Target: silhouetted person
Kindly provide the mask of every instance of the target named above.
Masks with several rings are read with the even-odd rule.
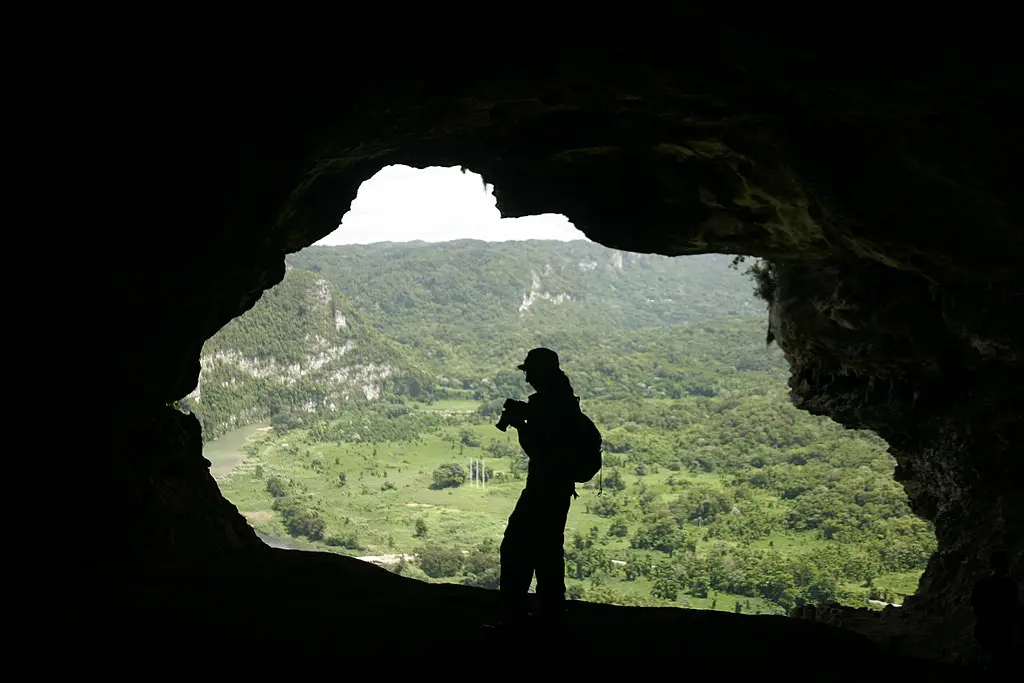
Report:
[[[526,403],[509,401],[498,427],[509,424],[517,429],[520,444],[529,458],[528,474],[525,487],[509,519],[500,548],[500,592],[503,610],[503,626],[520,626],[528,615],[528,591],[535,572],[541,621],[545,625],[557,625],[561,619],[565,604],[564,559],[563,548],[566,519],[575,488],[572,477],[566,473],[565,438],[572,438],[569,426],[580,407],[569,380],[560,368],[557,353],[547,348],[534,348],[518,368],[525,371],[525,380],[537,390]]]
[[[1021,632],[1021,606],[1018,594],[1017,582],[1009,575],[1009,558],[1006,551],[994,551],[990,557],[991,575],[978,581],[972,593],[972,606],[976,618],[974,632],[976,641],[981,650],[983,667],[993,671],[1006,671],[1020,646]]]

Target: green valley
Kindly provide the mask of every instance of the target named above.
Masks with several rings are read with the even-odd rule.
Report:
[[[719,255],[675,259],[618,252],[587,242],[417,243],[311,247],[291,256],[285,280],[205,345],[200,386],[181,406],[200,416],[219,487],[258,531],[321,550],[377,559],[397,572],[425,580],[497,587],[497,548],[507,518],[523,485],[526,461],[513,434],[494,428],[504,397],[523,397],[530,391],[515,366],[532,345],[557,349],[578,396],[605,436],[604,470],[573,503],[566,532],[567,581],[572,597],[618,604],[648,604],[778,614],[798,604],[834,601],[861,607],[899,601],[913,590],[935,543],[932,527],[909,512],[905,494],[892,477],[894,463],[882,439],[797,410],[786,398],[787,367],[779,349],[765,344],[765,314],[750,279]],[[470,471],[479,462],[486,481]]]

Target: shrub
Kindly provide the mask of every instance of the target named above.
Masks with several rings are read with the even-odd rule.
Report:
[[[358,536],[355,530],[349,528],[345,528],[327,537],[325,544],[331,547],[340,547],[353,550],[357,550],[361,548],[358,540]]]
[[[460,551],[435,544],[429,544],[417,550],[418,562],[420,567],[426,575],[432,578],[441,578],[455,576],[462,569],[464,558]]]
[[[284,481],[280,478],[276,476],[270,476],[266,482],[266,491],[276,498],[281,498],[287,495],[287,492]]]
[[[418,518],[414,525],[414,537],[419,538],[426,538],[428,531],[427,525],[424,519]]]
[[[465,469],[457,463],[446,463],[435,469],[432,475],[433,482],[431,488],[435,489],[452,488],[460,486],[465,483],[467,475]]]
[[[295,499],[285,496],[275,500],[273,508],[281,514],[282,520],[289,534],[295,537],[304,536],[311,540],[318,540],[322,538],[327,524],[320,518],[318,513]]]

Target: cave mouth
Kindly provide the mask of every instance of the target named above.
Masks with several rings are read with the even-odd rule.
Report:
[[[139,179],[152,233],[170,236],[157,251],[137,245],[115,257],[109,335],[118,349],[113,376],[113,476],[81,491],[116,502],[131,544],[86,556],[101,567],[138,567],[184,558],[219,558],[262,545],[220,494],[203,463],[198,422],[166,405],[195,387],[202,343],[284,277],[284,257],[331,233],[362,181],[384,164],[469,164],[499,189],[504,216],[563,212],[592,239],[617,249],[673,255],[716,253],[767,257],[774,274],[768,327],[790,366],[789,388],[796,407],[884,437],[898,463],[895,473],[916,512],[934,523],[938,545],[915,596],[900,610],[899,626],[930,657],[972,660],[970,594],[996,546],[1010,548],[1014,575],[1022,576],[1021,461],[1023,318],[1006,312],[1024,309],[1022,214],[1015,170],[1022,140],[1013,95],[1021,87],[1009,49],[1015,42],[994,38],[992,30],[1016,25],[984,13],[949,12],[949,29],[924,32],[885,21],[885,49],[864,51],[862,39],[843,40],[772,11],[757,16],[712,6],[689,9],[685,21],[646,22],[644,50],[614,52],[605,36],[572,29],[543,51],[524,43],[473,50],[458,40],[445,55],[426,49],[414,59],[364,60],[359,43],[327,44],[332,57],[316,61],[306,49],[294,52],[303,65],[251,72],[213,69],[201,59],[193,75],[146,79],[161,95],[151,101],[203,102],[177,110],[193,125],[151,125],[162,134],[160,158],[148,156]],[[973,18],[984,28],[977,49],[947,51],[938,36],[965,35]],[[339,67],[341,49],[368,69],[361,80]],[[452,68],[454,54],[487,54]],[[821,610],[832,623],[851,623],[847,615]],[[679,41],[679,26],[699,26]],[[225,88],[226,72],[240,79]],[[437,48],[436,35],[419,32]]]
[[[566,528],[567,587],[570,598],[617,605],[684,607],[753,614],[786,614],[796,606],[831,602],[858,608],[898,607],[914,590],[935,544],[933,529],[909,510],[904,490],[892,479],[894,462],[880,437],[796,410],[786,394],[788,367],[779,348],[765,343],[767,270],[757,261],[741,274],[743,258],[715,255],[670,258],[614,250],[589,241],[561,216],[500,219],[489,186],[467,169],[388,167],[366,182],[337,231],[288,257],[285,279],[203,345],[199,386],[179,403],[200,418],[213,478],[264,543],[276,548],[326,551],[359,558],[413,579],[497,588],[497,549],[504,523],[524,482],[524,459],[513,436],[492,429],[504,397],[525,398],[526,386],[514,366],[527,349],[541,344],[560,350],[565,370],[605,436],[605,468],[599,481],[607,497],[595,497],[596,480],[582,487]]]

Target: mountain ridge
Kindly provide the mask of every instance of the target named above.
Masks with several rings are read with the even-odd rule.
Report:
[[[767,317],[747,275],[727,267],[732,256],[710,255],[675,258],[618,251],[582,240],[568,242],[539,240],[496,242],[461,240],[437,243],[380,243],[367,245],[311,246],[287,257],[291,266],[317,271],[347,293],[355,306],[365,313],[373,326],[435,371],[449,370],[454,362],[467,367],[469,377],[477,377],[497,366],[503,367],[530,348],[563,336],[566,331],[586,329],[596,334],[643,329],[648,330],[726,318]]]

